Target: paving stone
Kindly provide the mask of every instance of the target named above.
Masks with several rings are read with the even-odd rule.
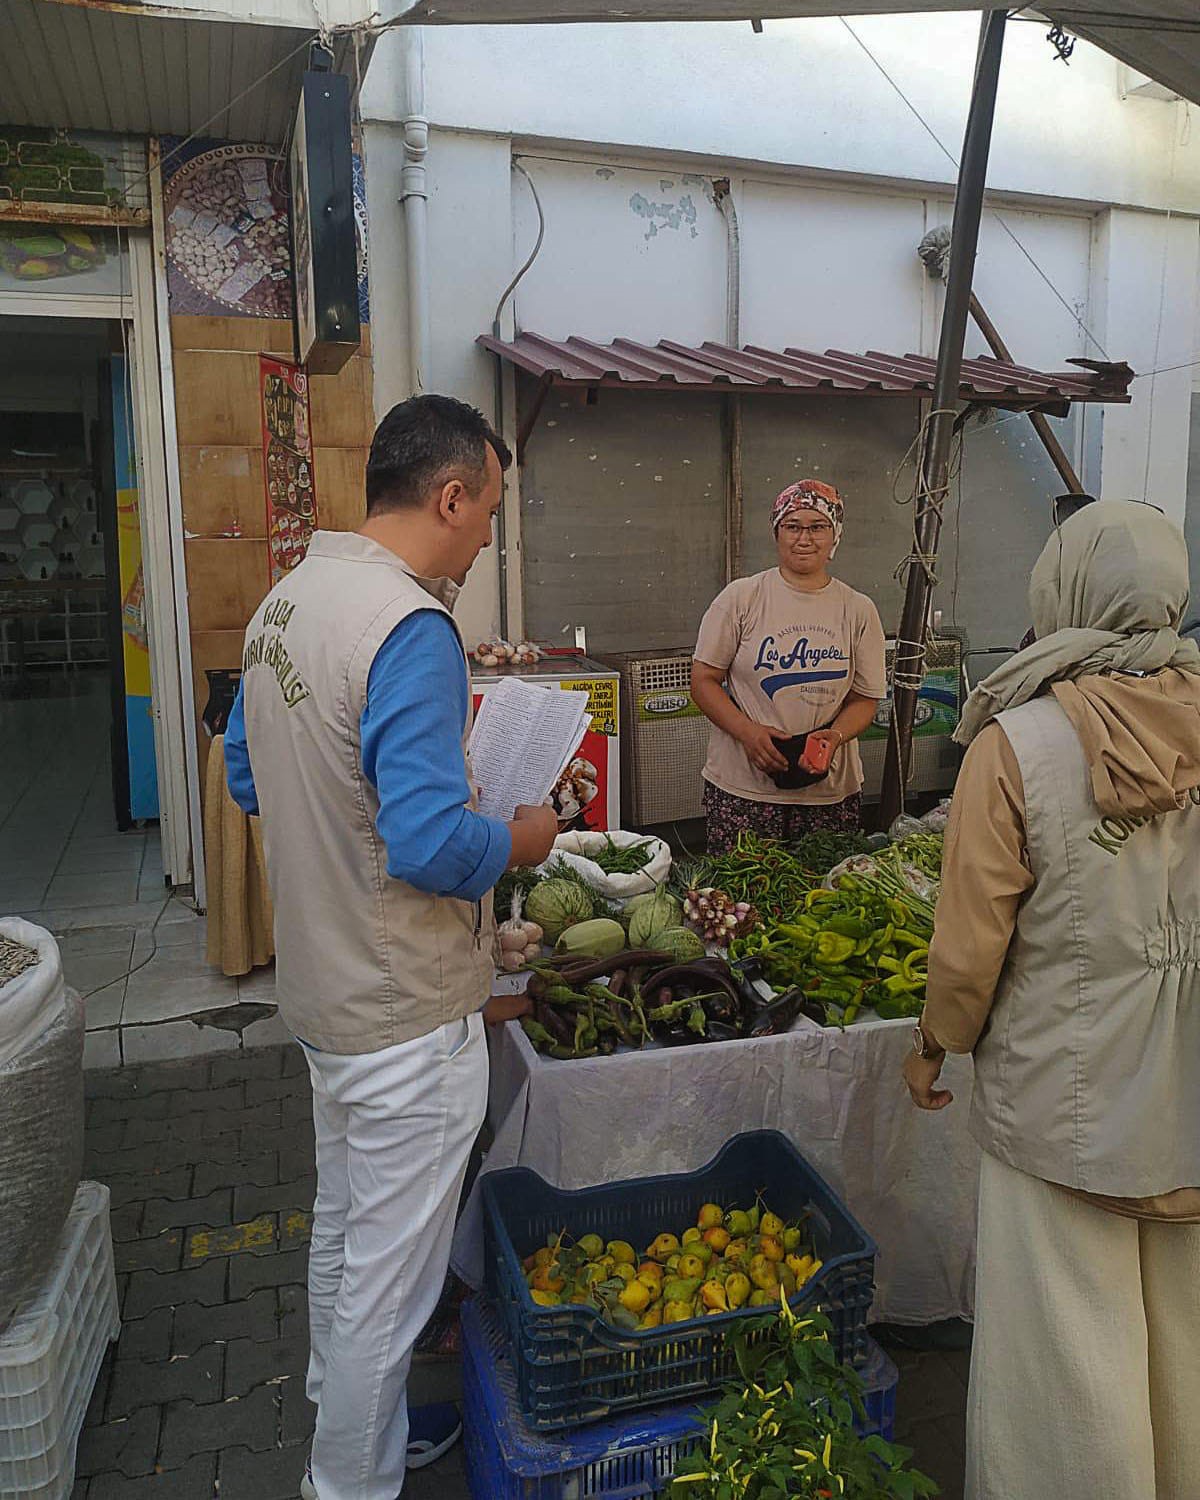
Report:
[[[237,1300],[260,1288],[304,1283],[306,1279],[308,1254],[306,1248],[277,1253],[267,1256],[237,1256],[227,1262],[220,1260],[210,1261],[202,1268],[206,1271],[228,1265],[230,1300]]]
[[[276,1214],[264,1214],[253,1220],[216,1229],[198,1228],[188,1233],[184,1258],[186,1264],[194,1264],[211,1258],[246,1253],[273,1253],[277,1247],[278,1223]]]
[[[311,1099],[311,1087],[306,1079],[291,1077],[265,1077],[248,1079],[245,1084],[245,1096],[247,1105],[253,1105],[270,1100],[285,1100],[294,1096],[302,1089],[306,1098]]]
[[[109,1418],[126,1417],[141,1407],[179,1400],[187,1400],[199,1405],[222,1400],[223,1387],[224,1347],[210,1343],[191,1356],[160,1361],[120,1359],[114,1367],[108,1401]]]
[[[290,1045],[283,1049],[282,1077],[308,1075],[308,1063],[302,1046],[298,1043]]]
[[[280,1100],[283,1125],[296,1124],[304,1124],[313,1127],[313,1110],[311,1092],[306,1088],[303,1093],[295,1093]]]
[[[127,1241],[116,1245],[114,1249],[114,1261],[117,1272],[126,1272],[139,1270],[170,1271],[177,1270],[181,1266],[184,1235],[181,1230],[173,1230],[142,1239]]]
[[[228,1131],[219,1136],[200,1138],[190,1141],[165,1141],[126,1146],[114,1151],[96,1152],[92,1159],[89,1170],[103,1179],[107,1173],[123,1174],[161,1172],[182,1167],[191,1167],[199,1162],[232,1166],[238,1163],[243,1153],[237,1131]],[[145,1196],[160,1196],[152,1192]],[[221,1185],[215,1182],[209,1186]]]
[[[278,1326],[281,1335],[289,1335],[300,1329],[307,1334],[309,1323],[308,1297],[306,1284],[291,1284],[282,1286],[278,1290]]]
[[[121,1148],[127,1127],[125,1120],[115,1120],[110,1123],[87,1127],[85,1138],[85,1169],[90,1161],[102,1159],[108,1154]]]
[[[143,1236],[143,1224],[144,1204],[139,1201],[128,1203],[119,1208],[113,1208],[110,1200],[110,1227],[114,1243],[137,1239]]]
[[[277,1315],[277,1298],[273,1289],[265,1288],[240,1301],[233,1301],[214,1307],[204,1307],[198,1304],[184,1304],[175,1309],[171,1351],[175,1355],[194,1353],[205,1345],[242,1339],[258,1341],[270,1341],[279,1337],[280,1325]]]
[[[86,1113],[87,1127],[90,1131],[101,1126],[120,1121],[162,1119],[170,1113],[173,1095],[167,1092],[141,1096],[133,1094],[117,1098],[98,1098],[89,1102]]]
[[[279,1047],[263,1047],[215,1059],[212,1064],[211,1079],[213,1086],[221,1086],[227,1083],[253,1079],[278,1079],[282,1073],[284,1049]]]
[[[198,1453],[215,1453],[227,1447],[243,1446],[255,1452],[267,1451],[275,1447],[279,1423],[274,1386],[259,1386],[247,1396],[209,1405],[195,1405],[185,1401],[167,1408],[164,1414],[161,1447],[161,1462],[165,1468],[180,1467]]]
[[[313,1215],[307,1212],[296,1210],[279,1215],[278,1243],[280,1249],[284,1251],[303,1245],[307,1245],[311,1238]]]
[[[309,1343],[307,1331],[282,1336],[267,1342],[258,1342],[250,1338],[236,1339],[226,1346],[224,1395],[228,1397],[245,1395],[257,1386],[289,1376],[303,1376],[308,1368]]]
[[[84,1426],[89,1427],[102,1424],[105,1417],[105,1409],[112,1378],[115,1355],[114,1349],[110,1346],[101,1365],[84,1418]]]
[[[294,1500],[305,1471],[309,1450],[307,1442],[259,1453],[242,1448],[225,1449],[220,1455],[220,1500]]]
[[[305,1442],[311,1438],[315,1426],[317,1407],[307,1399],[305,1392],[305,1380],[300,1374],[280,1382],[277,1388],[280,1398],[282,1440],[284,1444]]]
[[[118,1358],[125,1359],[159,1360],[168,1358],[171,1351],[172,1310],[168,1307],[158,1309],[144,1317],[123,1322],[116,1348]]]
[[[160,1500],[214,1500],[218,1457],[205,1453],[197,1456],[182,1467],[155,1473],[143,1478],[129,1480],[118,1474],[101,1474],[92,1479],[88,1500]]]
[[[215,1260],[194,1268],[165,1273],[149,1270],[133,1272],[123,1306],[123,1315],[132,1318],[140,1317],[161,1307],[174,1307],[193,1302],[212,1307],[225,1303],[226,1261]]]
[[[296,1139],[296,1129],[294,1126],[288,1143],[278,1151],[279,1181],[290,1181],[315,1174],[315,1148],[311,1135]]]
[[[267,1187],[251,1185],[234,1189],[233,1196],[234,1217],[240,1223],[266,1213],[310,1210],[315,1200],[316,1180],[314,1174]]]
[[[143,1172],[121,1171],[100,1173],[97,1178],[108,1186],[110,1193],[110,1205],[113,1209],[158,1198],[176,1201],[189,1198],[192,1186],[192,1166],[185,1166],[162,1172]]]
[[[175,1116],[200,1111],[207,1113],[223,1111],[241,1111],[249,1103],[260,1102],[246,1100],[245,1086],[240,1080],[219,1085],[214,1083],[202,1090],[178,1090],[169,1096],[170,1107],[169,1114]]]
[[[90,1097],[128,1098],[188,1088],[207,1088],[209,1081],[209,1063],[205,1058],[110,1070],[85,1075],[85,1093]]]
[[[238,1130],[244,1141],[248,1132],[271,1137],[263,1144],[267,1147],[277,1144],[273,1134],[281,1129],[281,1101],[266,1101],[250,1110],[240,1106],[233,1110],[207,1108],[174,1115],[161,1120],[130,1121],[125,1126],[127,1144],[135,1147],[150,1143],[176,1143],[207,1142]]]
[[[129,1419],[84,1429],[80,1436],[77,1452],[76,1475],[86,1477],[108,1471],[118,1470],[129,1479],[153,1473],[158,1448],[159,1428],[159,1410],[155,1406],[137,1410]]]
[[[197,1197],[203,1197],[218,1187],[236,1187],[250,1184],[264,1187],[275,1185],[279,1180],[279,1166],[277,1153],[272,1151],[228,1163],[208,1161],[198,1163],[195,1170],[194,1190]]]
[[[152,1200],[145,1205],[142,1230],[145,1235],[156,1234],[168,1229],[176,1228],[183,1229],[195,1226],[221,1227],[231,1223],[233,1202],[233,1189],[221,1187],[201,1198],[192,1198],[181,1200]]]

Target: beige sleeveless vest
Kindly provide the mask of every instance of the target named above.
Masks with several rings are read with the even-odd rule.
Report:
[[[316,1048],[345,1055],[376,1051],[416,1038],[478,1010],[490,991],[494,929],[491,896],[479,904],[428,895],[388,876],[386,849],[375,828],[379,796],[362,773],[360,727],[369,671],[377,651],[398,623],[416,610],[435,608],[449,615],[456,588],[416,579],[393,552],[355,533],[317,532],[304,561],[271,591],[248,627],[243,662],[245,719],[274,908],[278,1000],[281,1016],[295,1034]]]
[[[983,1148],[1019,1170],[1070,1187],[1110,1196],[1144,1197],[1200,1182],[1200,794],[1193,794],[1183,810],[1151,818],[1102,817],[1093,802],[1084,751],[1065,713],[1050,696],[1000,714],[999,721],[1015,751],[1024,784],[1028,849],[1036,885],[1023,902],[986,1031],[976,1050],[972,1129]]]

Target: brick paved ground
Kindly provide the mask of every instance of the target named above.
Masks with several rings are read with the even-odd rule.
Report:
[[[79,1445],[74,1500],[292,1500],[297,1495],[315,1412],[304,1396],[303,1373],[307,1357],[306,1258],[314,1188],[311,1103],[304,1058],[297,1047],[272,1047],[209,1058],[87,1074],[87,1175],[109,1184],[123,1330],[104,1364]],[[920,1465],[941,1482],[946,1500],[960,1500],[966,1357],[961,1351],[914,1350],[889,1340],[889,1350],[901,1369],[898,1437],[916,1448]],[[460,1447],[440,1463],[411,1477],[405,1500],[467,1500]],[[414,1398],[443,1399],[455,1380],[444,1368],[414,1372]]]

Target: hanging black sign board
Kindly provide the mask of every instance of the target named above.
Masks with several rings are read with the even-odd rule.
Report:
[[[305,71],[290,157],[292,250],[295,294],[294,313],[297,358],[314,374],[335,374],[359,348],[360,336],[351,139],[350,81],[345,76],[329,71]]]

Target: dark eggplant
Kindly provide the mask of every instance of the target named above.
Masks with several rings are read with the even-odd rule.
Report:
[[[753,1038],[779,1034],[788,1031],[803,1007],[807,996],[802,988],[797,987],[787,991],[772,1002],[761,1008],[751,1021],[746,1035]]]

